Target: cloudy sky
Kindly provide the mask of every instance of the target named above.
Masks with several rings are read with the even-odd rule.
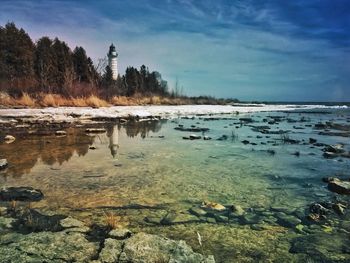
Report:
[[[138,67],[144,63],[152,70],[159,70],[172,88],[177,77],[187,95],[214,95],[218,97],[234,97],[244,100],[296,101],[350,101],[350,0],[295,0],[291,1],[269,0],[119,0],[96,1],[92,0],[77,1],[25,0],[0,0],[0,25],[12,21],[27,31],[34,40],[46,35],[64,40],[73,48],[77,45],[83,46],[94,61],[105,56],[110,42],[116,43],[119,54],[119,71],[124,72],[126,67],[130,65]]]

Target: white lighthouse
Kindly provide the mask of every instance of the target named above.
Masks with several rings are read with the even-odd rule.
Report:
[[[107,55],[108,57],[108,64],[112,71],[113,75],[113,79],[116,80],[118,77],[118,67],[117,60],[118,54],[115,47],[112,42],[110,48],[109,46],[109,51]]]

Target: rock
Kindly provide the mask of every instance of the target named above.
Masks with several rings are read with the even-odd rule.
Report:
[[[90,146],[89,147],[90,150],[94,150],[98,148],[97,147],[92,145]]]
[[[4,230],[5,229],[11,229],[13,224],[15,221],[15,219],[7,217],[0,217],[0,231]]]
[[[344,215],[345,213],[345,211],[346,205],[339,203],[335,203],[337,204],[333,204],[333,209],[336,213],[340,215]]]
[[[67,133],[65,132],[67,131],[59,130],[55,132],[55,135],[60,136],[66,136]]]
[[[130,238],[125,241],[124,242],[122,257],[118,259],[123,262],[188,262],[215,263],[213,256],[206,257],[198,253],[193,252],[192,248],[187,245],[185,241],[177,241],[168,239],[163,237],[143,233],[139,233],[134,235]]]
[[[239,121],[246,123],[251,123],[255,121],[251,118],[247,117],[243,117],[238,119],[241,120]]]
[[[339,153],[343,153],[346,151],[342,148],[345,147],[341,144],[337,144],[335,145],[329,145],[325,147],[323,151],[326,152],[336,153],[341,154]]]
[[[84,131],[87,133],[102,133],[106,132],[106,129],[102,128],[88,128]]]
[[[113,263],[118,262],[120,256],[123,251],[123,242],[121,241],[110,238],[108,238],[104,240],[104,244],[102,249],[99,255],[99,262],[104,263]]]
[[[0,170],[5,169],[8,165],[7,159],[0,159]]]
[[[271,206],[271,210],[274,211],[278,212],[282,212],[286,214],[290,214],[294,213],[296,209],[291,207],[279,206]]]
[[[144,220],[148,223],[159,225],[160,225],[163,218],[164,217],[159,217],[156,216],[152,217],[145,217],[145,219]]]
[[[206,211],[198,207],[193,207],[189,209],[189,211],[190,213],[199,217],[202,216],[204,216],[208,213]]]
[[[305,235],[293,239],[291,248],[289,252],[294,253],[302,253],[306,254],[308,258],[314,262],[350,262],[350,253],[349,240],[348,235],[340,233],[333,234],[325,233],[315,233],[317,234]]]
[[[323,157],[329,159],[338,157],[339,155],[335,153],[331,152],[324,152],[323,155]]]
[[[222,136],[217,139],[217,140],[221,141],[229,139],[228,138],[228,136],[226,135],[222,135]]]
[[[132,234],[132,232],[130,230],[126,229],[115,229],[113,230],[108,233],[109,237],[117,239],[124,239],[129,238]]]
[[[210,209],[220,211],[222,211],[226,209],[226,207],[218,203],[212,202],[210,202],[204,201],[202,205],[202,208]]]
[[[190,140],[194,140],[201,139],[201,136],[193,134],[190,134],[189,137]]]
[[[212,138],[208,136],[203,136],[203,139],[206,140],[211,140]]]
[[[244,145],[251,143],[247,140],[242,140],[244,141],[240,141],[244,144],[246,144]]]
[[[339,194],[350,195],[350,181],[342,181],[338,179],[334,179],[334,180],[329,182],[328,185],[328,189],[331,191]]]
[[[97,254],[98,247],[97,243],[89,242],[83,234],[79,233],[72,233],[68,234],[63,232],[45,232],[31,233],[27,235],[11,232],[13,233],[5,234],[0,236],[0,254],[1,262],[79,262],[90,262],[93,257]]]
[[[313,138],[309,138],[309,143],[312,144],[316,143],[317,141],[317,140]]]
[[[325,215],[330,213],[330,210],[326,208],[322,205],[318,203],[315,203],[311,205],[309,209],[311,213],[317,214],[320,215]]]
[[[85,226],[84,222],[82,222],[78,220],[71,217],[67,217],[67,218],[60,220],[60,225],[67,230],[64,231],[69,232],[76,232],[85,233],[89,231],[90,229],[86,226]]]
[[[14,136],[10,135],[6,135],[4,139],[5,143],[9,144],[15,141],[16,139]]]
[[[293,227],[301,223],[301,220],[297,218],[296,217],[291,215],[287,215],[281,212],[277,212],[279,213],[276,213],[276,217],[278,218],[279,224],[280,222],[282,226]]]
[[[170,212],[161,220],[161,224],[166,225],[178,224],[182,224],[187,223],[194,222],[198,221],[198,217],[191,214],[185,213],[180,213]]]
[[[233,215],[238,216],[242,216],[245,212],[243,208],[241,206],[233,204],[231,207],[231,211]]]
[[[262,224],[263,222],[263,218],[256,214],[252,213],[247,213],[243,216],[242,220],[244,224]]]
[[[1,189],[0,190],[0,201],[25,201],[29,202],[38,201],[42,200],[44,197],[43,193],[39,190],[31,187],[5,187]]]

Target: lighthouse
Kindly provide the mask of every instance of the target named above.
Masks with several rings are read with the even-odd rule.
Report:
[[[109,46],[109,51],[107,55],[108,57],[108,64],[112,71],[113,77],[113,78],[115,81],[118,77],[118,69],[117,60],[118,54],[115,47],[112,42],[110,48]]]

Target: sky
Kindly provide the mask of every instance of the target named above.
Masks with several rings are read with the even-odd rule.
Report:
[[[83,46],[94,61],[105,57],[109,46],[112,42],[116,45],[118,53],[119,72],[124,73],[127,66],[140,67],[143,63],[151,69],[159,71],[168,82],[170,89],[175,86],[176,79],[186,95],[207,95],[244,100],[277,101],[350,101],[350,0],[344,0],[176,0],[106,0],[102,1],[86,0],[0,0],[0,26],[10,21],[25,29],[35,42],[42,36],[56,37],[67,42],[72,49],[76,46]]]

